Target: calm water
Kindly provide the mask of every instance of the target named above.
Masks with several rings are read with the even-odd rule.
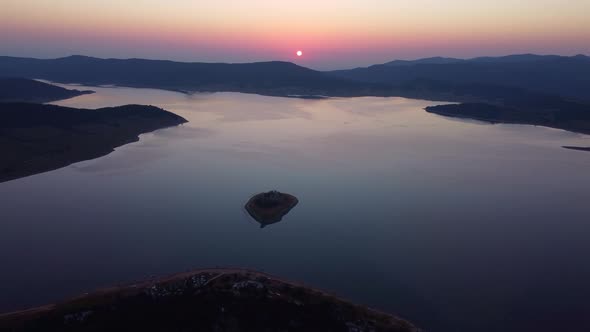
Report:
[[[229,93],[186,95],[156,90],[117,88],[91,88],[99,93],[63,101],[60,105],[91,108],[131,103],[154,104],[186,117],[191,123],[141,136],[140,142],[123,146],[110,155],[40,175],[0,184],[0,312],[49,302],[111,284],[202,267],[231,266],[258,269],[324,289],[353,300],[396,313],[431,331],[545,331],[560,325],[560,331],[586,331],[590,329],[590,261],[587,256],[590,249],[590,153],[561,149],[562,145],[590,145],[589,137],[552,129],[513,125],[493,125],[443,118],[421,110],[432,102],[394,98],[362,98],[319,100],[301,100]],[[281,222],[262,229],[244,212],[243,205],[251,195],[273,188],[296,195],[301,203]]]

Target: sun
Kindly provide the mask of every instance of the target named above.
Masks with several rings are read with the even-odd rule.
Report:
[[[299,57],[301,57],[303,54],[304,53],[300,50],[296,52],[296,55]]]

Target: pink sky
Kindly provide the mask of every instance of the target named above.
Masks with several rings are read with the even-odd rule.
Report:
[[[330,69],[362,66],[394,60],[436,56],[468,57],[522,53],[559,54],[570,55],[590,52],[590,22],[587,18],[590,8],[590,0],[507,0],[485,1],[450,0],[446,1],[432,0],[397,1],[393,0],[314,0],[284,1],[252,0],[248,1],[222,0],[208,2],[187,0],[84,1],[66,0],[3,0],[0,16],[0,54],[46,58],[80,54],[102,57],[134,57],[213,62],[242,62],[276,60],[292,61],[311,68]],[[294,54],[298,49],[305,52],[300,59]]]

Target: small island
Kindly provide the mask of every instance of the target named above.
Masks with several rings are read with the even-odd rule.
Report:
[[[258,194],[254,196],[246,203],[245,208],[252,217],[261,224],[261,228],[274,223],[280,222],[287,213],[298,204],[298,200],[296,197],[289,194],[279,192],[275,190]]]

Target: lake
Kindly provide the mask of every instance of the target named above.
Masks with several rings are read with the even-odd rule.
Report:
[[[446,118],[425,112],[422,108],[438,103],[400,98],[342,98],[309,100],[229,93],[187,95],[161,90],[62,85],[69,88],[92,89],[98,93],[55,103],[66,106],[93,108],[133,103],[156,105],[187,118],[187,124],[142,135],[140,141],[119,148],[111,154],[54,171],[0,184],[0,312],[53,302],[101,287],[198,268],[215,267],[240,267],[256,269],[323,289],[351,300],[400,315],[428,331],[590,331],[590,260],[586,255],[590,249],[590,153],[562,149],[563,145],[590,146],[590,136],[539,127],[516,125],[496,125]],[[262,228],[248,215],[243,206],[253,194],[273,189],[296,195],[300,202],[281,222]]]

